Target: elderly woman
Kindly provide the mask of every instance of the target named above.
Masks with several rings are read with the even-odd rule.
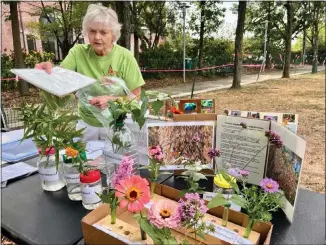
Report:
[[[104,76],[116,76],[122,78],[125,82],[128,88],[134,95],[139,96],[141,92],[141,86],[145,84],[137,63],[132,53],[128,50],[116,44],[120,36],[121,24],[119,24],[116,12],[99,4],[90,4],[84,17],[82,27],[84,35],[88,37],[90,44],[78,44],[73,47],[67,56],[60,65],[61,67],[72,70],[101,81]],[[78,104],[79,114],[83,121],[79,123],[78,128],[85,127],[84,136],[84,140],[99,140],[105,133],[102,125],[86,107],[80,103]],[[108,100],[113,100],[117,97],[107,96],[98,96],[91,99],[89,103],[103,110],[107,106]],[[35,68],[41,69],[45,69],[48,73],[51,72],[52,65],[49,61],[35,65]]]

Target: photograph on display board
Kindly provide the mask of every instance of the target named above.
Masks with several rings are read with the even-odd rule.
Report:
[[[278,116],[270,115],[264,115],[263,119],[273,121],[278,121]]]
[[[241,111],[232,110],[230,114],[232,116],[242,117],[241,116]]]
[[[285,124],[290,123],[294,123],[295,121],[295,114],[283,114],[282,119],[282,123]]]
[[[202,99],[201,102],[201,113],[213,113],[215,112],[214,103],[213,99]]]
[[[267,168],[267,172],[266,176],[278,182],[280,186],[280,189],[282,189],[287,200],[293,205],[295,201],[297,188],[299,181],[299,176],[301,168],[302,163],[302,159],[288,148],[284,146],[280,149],[270,149],[269,159],[269,163]]]
[[[292,223],[294,215],[297,201],[298,197],[297,198],[298,193],[300,177],[302,170],[304,162],[304,158],[306,146],[306,142],[302,138],[298,136],[294,133],[289,130],[281,124],[271,121],[271,130],[280,136],[280,138],[283,142],[283,146],[281,148],[277,148],[273,146],[269,147],[268,161],[266,169],[266,177],[271,178],[279,183],[279,187],[284,193],[284,197],[283,204],[284,202],[283,210],[287,217]]]
[[[176,161],[182,156],[195,161],[200,161],[204,164],[212,163],[208,155],[209,150],[213,149],[214,133],[214,122],[182,122],[158,123],[148,124],[147,129],[148,137],[147,141],[148,147],[160,146],[163,152],[163,162],[165,166],[165,169],[183,169],[184,167],[181,162]]]
[[[184,103],[183,112],[186,114],[196,113],[198,105],[197,106],[197,102],[187,102],[189,103]]]
[[[259,119],[260,118],[260,114],[261,113],[257,112],[248,111],[247,114],[247,118],[254,118]]]

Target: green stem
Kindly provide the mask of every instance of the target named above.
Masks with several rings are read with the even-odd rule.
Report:
[[[245,238],[249,238],[251,231],[255,222],[255,220],[253,219],[249,219],[248,224],[247,226],[243,237]]]
[[[150,194],[153,199],[155,193],[156,181],[155,183],[153,179],[150,184]]]
[[[111,224],[115,224],[116,222],[116,208],[111,208]]]
[[[143,240],[147,240],[147,235],[144,230],[140,227],[141,235],[141,239]],[[140,210],[140,215],[142,219],[144,218],[141,211]]]

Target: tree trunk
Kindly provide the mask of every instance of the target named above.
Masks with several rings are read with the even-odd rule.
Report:
[[[285,60],[284,65],[282,78],[290,78],[290,73],[291,53],[291,48],[293,21],[293,13],[292,2],[288,0],[285,6],[287,10],[287,24],[286,31],[285,50]]]
[[[139,37],[140,39],[139,33],[139,29],[138,18],[138,13],[137,2],[133,1],[133,18],[134,36],[134,55],[137,62],[139,65],[139,54],[140,56],[139,49]]]
[[[302,54],[302,65],[306,64],[305,63],[305,59],[306,53],[305,55],[306,49],[306,28],[304,28],[303,33],[303,39]]]
[[[319,3],[315,2],[315,9],[313,27],[313,33],[312,31],[313,37],[313,42],[312,46],[313,52],[312,72],[313,73],[317,73],[318,61],[318,38],[319,32],[318,28],[319,12],[320,11],[319,7]]]
[[[19,20],[18,16],[17,3],[16,1],[12,1],[11,3],[10,1],[10,12],[12,29],[13,43],[15,59],[15,67],[18,68],[24,68],[24,65],[23,56],[20,37]],[[19,85],[19,90],[21,95],[29,95],[29,87],[27,82],[22,80],[20,80]]]
[[[267,29],[267,33],[266,50],[266,69],[270,69],[271,67],[271,61],[269,57],[270,55],[270,31],[272,27],[271,20],[270,22],[271,16],[271,3],[269,0],[268,5],[268,13],[267,18],[268,24]]]
[[[69,42],[67,38],[65,38],[61,43],[61,48],[60,46],[62,53],[63,59],[67,56],[71,47],[70,46]]]
[[[118,44],[130,50],[130,11],[128,6],[129,2],[120,1],[116,1],[116,9],[118,16],[119,22],[123,24],[121,31],[121,36],[119,40],[118,39]]]
[[[139,48],[139,37],[136,32],[135,34],[134,32],[134,56],[138,64],[139,64],[140,55]]]
[[[205,1],[200,1],[201,16],[200,22],[201,20],[200,27],[200,32],[199,49],[199,68],[202,68],[203,64],[203,52],[204,40],[204,36],[205,20],[204,22],[205,14]]]
[[[244,29],[245,19],[246,5],[247,1],[239,1],[238,10],[238,17],[236,30],[235,45],[235,52],[234,69],[234,73],[232,87],[230,88],[234,88],[236,89],[241,87],[241,82],[242,62],[242,49],[243,39]]]

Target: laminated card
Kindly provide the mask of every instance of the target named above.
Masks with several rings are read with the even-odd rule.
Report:
[[[53,67],[51,74],[46,73],[45,70],[33,69],[12,69],[11,72],[22,78],[26,81],[43,90],[57,96],[64,96],[83,88],[96,82],[96,80],[76,72],[59,67]]]

